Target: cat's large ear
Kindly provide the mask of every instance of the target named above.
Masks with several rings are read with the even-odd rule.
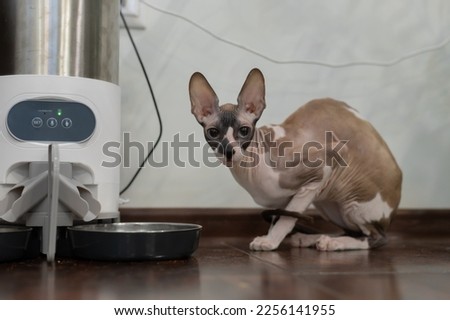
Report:
[[[218,111],[218,104],[219,102],[217,96],[212,88],[204,76],[200,73],[196,71],[191,77],[189,84],[189,92],[191,104],[191,111],[197,120],[200,124],[204,125],[208,117],[215,115]]]
[[[260,70],[255,68],[251,70],[246,79],[240,92],[238,97],[238,101],[239,109],[251,114],[255,121],[259,119],[266,105],[265,100],[265,83],[263,74]]]

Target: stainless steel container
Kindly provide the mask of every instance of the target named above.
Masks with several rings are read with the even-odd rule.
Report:
[[[119,0],[0,0],[0,75],[30,74],[71,76],[98,79],[118,84],[119,44],[119,15],[120,5]]]
[[[124,261],[141,260],[165,260],[189,258],[198,247],[201,229],[201,225],[178,223],[161,223],[129,222],[125,223],[97,224],[83,225],[68,228],[69,235],[74,256],[80,258],[96,260]]]

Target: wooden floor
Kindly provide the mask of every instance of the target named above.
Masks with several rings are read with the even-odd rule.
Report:
[[[190,259],[173,261],[145,262],[101,262],[61,259],[54,265],[49,265],[41,258],[18,262],[0,263],[0,299],[450,299],[450,212],[440,211],[407,212],[398,216],[393,225],[388,245],[374,251],[318,252],[312,249],[291,248],[287,243],[275,252],[253,252],[248,250],[248,245],[254,235],[259,235],[267,227],[255,210],[232,211],[222,210],[205,210],[178,210],[173,214],[144,210],[130,210],[123,214],[124,220],[180,220],[202,223],[204,227],[199,248]]]

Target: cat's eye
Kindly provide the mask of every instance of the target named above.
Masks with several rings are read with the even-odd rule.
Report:
[[[219,137],[219,130],[215,128],[211,128],[207,129],[207,134],[210,138],[215,139]]]
[[[249,135],[251,131],[250,127],[246,126],[242,126],[241,128],[240,126],[238,133],[240,137],[245,138],[249,136],[247,135]]]

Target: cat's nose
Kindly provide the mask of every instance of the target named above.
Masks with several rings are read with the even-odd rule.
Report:
[[[227,148],[225,152],[226,159],[229,161],[230,161],[235,153],[235,151],[233,147],[229,147],[231,148]]]

